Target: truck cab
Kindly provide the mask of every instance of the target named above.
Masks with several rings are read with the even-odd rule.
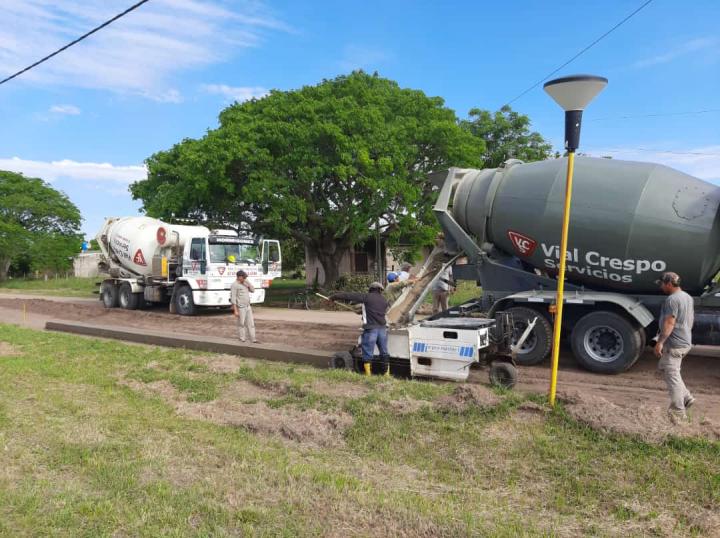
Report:
[[[237,271],[242,270],[248,274],[248,279],[255,289],[251,299],[252,304],[264,302],[265,291],[270,285],[273,279],[281,276],[281,254],[279,241],[266,239],[259,241],[249,238],[239,237],[234,231],[214,230],[207,236],[193,237],[185,243],[173,292],[173,300],[176,311],[183,315],[193,315],[195,307],[230,306],[230,287],[235,280]]]

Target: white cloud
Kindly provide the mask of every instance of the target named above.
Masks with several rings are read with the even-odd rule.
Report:
[[[683,56],[703,50],[712,49],[716,50],[720,44],[720,40],[716,38],[697,38],[678,45],[670,50],[661,54],[638,61],[632,65],[636,68],[643,68],[668,63]]]
[[[153,0],[80,43],[21,76],[13,82],[56,85],[104,90],[141,96],[163,102],[179,102],[182,96],[175,86],[177,75],[183,72],[226,60],[240,49],[258,46],[269,32],[290,30],[286,25],[271,15],[261,2],[253,1],[240,3],[229,0]],[[0,27],[0,75],[8,75],[30,64],[128,7],[127,0],[2,0],[3,23]]]
[[[720,184],[720,145],[697,147],[697,148],[662,151],[647,148],[633,148],[629,149],[617,148],[595,149],[586,152],[594,156],[602,156],[607,155],[617,159],[650,162],[666,165],[689,174],[698,178]]]
[[[255,98],[260,98],[268,94],[269,92],[266,88],[260,87],[237,87],[221,84],[204,84],[202,87],[203,91],[212,94],[222,95],[226,100],[231,101],[243,102]]]
[[[38,161],[21,159],[17,157],[10,158],[0,158],[0,170],[4,170],[22,173],[26,176],[40,178],[48,182],[52,182],[61,179],[84,181],[97,185],[104,185],[115,192],[122,185],[128,185],[133,182],[147,178],[147,168],[143,165],[136,165],[120,166],[107,163],[81,162],[66,159],[58,161]]]
[[[64,115],[79,115],[81,112],[77,106],[73,105],[66,104],[64,105],[53,105],[48,111],[53,114]]]
[[[377,69],[379,65],[389,59],[388,53],[377,48],[357,45],[347,45],[343,51],[343,56],[339,63],[340,68],[344,71],[350,71],[360,69],[368,70]]]

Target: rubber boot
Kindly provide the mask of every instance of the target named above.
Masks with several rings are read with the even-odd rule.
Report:
[[[363,363],[364,371],[364,375],[369,376],[373,375],[372,374],[371,362],[365,362]]]
[[[385,370],[383,376],[387,378],[388,378],[391,376],[390,371],[390,365],[388,364],[385,365]]]

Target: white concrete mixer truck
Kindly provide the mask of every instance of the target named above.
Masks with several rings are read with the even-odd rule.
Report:
[[[696,344],[720,345],[720,285],[714,279],[720,269],[720,187],[659,164],[577,157],[568,246],[563,329],[578,363],[590,370],[603,373],[619,373],[631,367],[657,331],[657,317],[664,298],[655,282],[665,270],[681,274],[683,288],[695,298],[696,312],[693,339]],[[478,281],[483,296],[439,315],[452,317],[504,311],[512,314],[516,334],[521,334],[530,320],[538,319],[531,335],[518,351],[516,361],[521,364],[535,364],[544,360],[550,352],[555,295],[566,166],[565,158],[532,163],[510,160],[498,169],[475,170],[454,168],[434,174],[431,179],[441,190],[434,210],[442,226],[448,255],[464,254],[467,262],[453,266],[454,278]]]
[[[167,303],[171,311],[183,315],[194,315],[199,307],[230,307],[230,287],[239,269],[245,271],[256,290],[251,299],[253,303],[263,302],[266,290],[273,279],[281,276],[281,250],[278,240],[264,239],[260,241],[241,237],[233,230],[211,230],[205,227],[169,224],[150,217],[107,218],[96,237],[102,253],[99,265],[100,275],[107,275],[100,285],[100,297],[106,308],[119,307],[130,310],[141,308],[148,303]]]

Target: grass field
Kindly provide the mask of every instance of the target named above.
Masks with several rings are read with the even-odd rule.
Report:
[[[720,444],[701,441],[671,441],[659,446],[602,434],[575,423],[561,409],[549,414],[530,410],[517,393],[488,394],[496,401],[463,409],[437,405],[455,389],[455,385],[400,380],[364,379],[354,374],[87,339],[0,325],[0,535],[7,536],[454,536],[711,536],[720,506]]]
[[[73,277],[61,278],[49,278],[47,281],[42,279],[13,279],[0,282],[0,292],[17,292],[44,295],[78,297],[98,297],[93,292],[99,290],[95,283],[100,280],[97,278],[83,278]]]

